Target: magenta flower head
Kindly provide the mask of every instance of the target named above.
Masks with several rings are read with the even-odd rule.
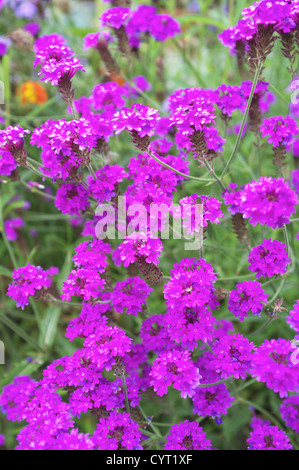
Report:
[[[74,96],[74,91],[72,88],[71,80],[78,70],[85,71],[79,60],[74,57],[74,53],[66,44],[64,39],[61,35],[55,34],[44,36],[38,39],[35,43],[34,49],[36,54],[36,58],[34,62],[34,67],[41,64],[41,68],[38,74],[41,78],[42,81],[49,82],[54,86],[57,86],[62,97],[67,103],[72,103]]]
[[[109,9],[106,9],[99,18],[102,26],[117,29],[124,25],[130,14],[130,8],[119,6],[114,7]]]
[[[175,389],[181,391],[181,398],[191,397],[194,395],[196,387],[200,382],[201,375],[199,373],[198,369],[194,364],[191,358],[191,353],[185,350],[179,349],[171,349],[173,350],[161,353],[154,361],[149,375],[151,378],[150,382],[158,396],[164,396],[167,392],[167,387],[172,385]]]
[[[77,184],[69,183],[65,183],[60,186],[57,191],[56,196],[54,203],[58,210],[59,210],[64,214],[76,215],[80,215],[81,211],[85,211],[89,206],[89,198],[88,200],[89,193],[81,186]]]
[[[266,225],[274,229],[279,228],[288,223],[290,218],[291,214],[296,212],[295,206],[298,204],[298,198],[296,194],[285,181],[282,177],[276,178],[261,176],[258,181],[253,181],[245,186],[241,193],[241,205],[240,210],[244,218],[249,218],[249,222],[254,226],[258,224]]]
[[[143,450],[141,443],[143,436],[139,430],[139,426],[135,421],[131,419],[129,413],[123,413],[113,410],[107,418],[101,418],[96,427],[92,440],[94,444],[94,448],[100,450]]]
[[[164,41],[169,38],[175,36],[181,32],[179,23],[175,20],[169,15],[165,14],[157,14],[149,24],[149,31],[152,36],[158,41]]]
[[[111,121],[112,121],[113,128],[116,134],[118,134],[125,130],[129,131],[132,137],[134,145],[141,151],[145,151],[148,149],[150,142],[149,137],[154,135],[157,122],[159,115],[158,111],[147,106],[137,103],[128,108],[123,107],[120,111],[117,111]]]
[[[232,291],[230,294],[228,302],[228,310],[231,312],[242,321],[247,316],[248,312],[252,313],[254,315],[260,315],[261,312],[266,301],[267,301],[268,295],[262,288],[259,282],[251,280],[236,284],[237,289]]]
[[[15,300],[17,307],[24,309],[24,306],[29,305],[29,297],[35,295],[37,291],[46,290],[51,286],[52,281],[51,276],[58,273],[58,268],[51,268],[47,271],[43,270],[40,266],[27,265],[16,269],[12,272],[13,283],[8,286],[7,295]]]
[[[4,228],[6,236],[8,240],[13,241],[17,239],[18,237],[18,230],[16,230],[25,225],[25,223],[22,218],[18,217],[16,218],[8,219],[4,221]]]
[[[72,296],[78,296],[82,298],[87,301],[94,298],[99,298],[100,294],[103,289],[105,284],[105,280],[101,278],[100,274],[97,269],[86,267],[88,268],[79,268],[71,271],[66,280],[63,284],[61,297],[63,300],[70,301]]]
[[[19,126],[10,126],[5,129],[0,131],[0,152],[2,155],[3,165],[9,166],[12,170],[16,168],[17,164],[27,167],[27,152],[24,147],[25,138],[25,134],[30,132],[29,130],[25,130]],[[15,168],[13,168],[13,159],[15,162]]]
[[[295,120],[288,116],[285,117],[281,116],[272,116],[272,117],[265,119],[263,123],[260,128],[262,137],[268,136],[268,143],[272,144],[274,148],[275,147],[282,145],[289,149],[291,145],[295,142],[295,138],[299,132],[299,128]]]
[[[251,372],[252,376],[256,378],[258,382],[264,382],[268,388],[279,394],[281,398],[287,397],[289,392],[299,392],[299,383],[298,379],[299,375],[299,365],[296,359],[296,352],[294,349],[292,342],[282,338],[277,339],[265,340],[256,350],[252,356],[252,367]]]
[[[213,450],[212,447],[211,441],[207,439],[206,434],[196,421],[192,422],[186,420],[178,424],[172,426],[168,435],[166,438],[166,441],[164,449],[167,450]]]
[[[241,378],[245,378],[251,367],[252,352],[254,351],[255,347],[254,343],[251,342],[245,337],[239,333],[235,333],[230,335],[222,336],[217,340],[215,340],[212,346],[213,354],[209,363],[208,368],[217,372],[224,379],[230,377]]]
[[[113,306],[116,312],[121,313],[125,310],[127,314],[131,314],[135,316],[142,311],[142,306],[146,304],[146,300],[149,295],[153,289],[148,286],[146,282],[142,279],[136,276],[136,277],[126,279],[125,281],[120,281],[116,282],[112,298]]]
[[[248,445],[248,450],[289,450],[293,448],[289,441],[289,439],[285,432],[279,429],[277,425],[273,426],[267,423],[260,423],[258,420],[254,425],[250,436],[247,440]]]
[[[292,261],[288,256],[285,244],[276,240],[267,239],[263,239],[263,243],[253,248],[249,254],[248,258],[249,264],[248,269],[253,272],[255,272],[258,279],[262,276],[265,277],[271,277],[275,275],[281,275],[287,272],[286,266]]]
[[[292,310],[290,310],[289,314],[286,318],[286,321],[289,325],[296,333],[296,334],[295,338],[299,339],[299,300],[297,300],[294,305]]]
[[[293,395],[286,398],[284,399],[280,407],[280,411],[282,418],[285,422],[287,426],[297,433],[299,432],[299,395]]]
[[[100,123],[96,124],[92,116],[83,116],[79,119],[75,119],[71,121],[67,121],[64,119],[56,120],[48,120],[39,128],[35,129],[32,134],[31,143],[42,149],[42,159],[45,168],[46,174],[54,179],[61,179],[65,180],[69,177],[74,177],[79,170],[80,165],[86,165],[90,163],[90,151],[97,146],[97,139],[102,137]]]

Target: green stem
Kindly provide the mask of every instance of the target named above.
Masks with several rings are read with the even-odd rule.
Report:
[[[275,317],[273,316],[266,320],[265,324],[255,331],[249,334],[248,337],[251,337],[256,335],[263,331],[265,329],[266,329],[269,324],[273,321]]]
[[[207,169],[211,175],[212,176],[223,191],[226,189],[224,185],[223,185],[221,181],[214,171],[206,160],[204,160],[204,164]]]
[[[130,413],[130,407],[128,398],[127,387],[125,377],[125,375],[122,375],[122,380],[123,386],[125,397],[125,403],[126,411],[129,415]]]
[[[159,430],[155,427],[154,423],[150,421],[150,423],[149,424],[153,431],[158,437],[162,437],[162,436]],[[142,415],[146,422],[147,420],[148,422],[148,418],[145,413],[141,406],[138,407]],[[157,424],[159,424],[158,422]]]
[[[262,67],[263,61],[259,61],[259,64],[257,70],[256,70],[251,90],[247,104],[246,109],[244,114],[239,132],[237,136],[235,144],[231,155],[221,175],[221,179],[223,178],[227,171],[239,148],[240,143],[242,136],[243,131],[248,115],[251,104],[253,97],[258,81],[259,77]]]
[[[44,192],[40,190],[36,187],[35,186],[31,186],[23,180],[21,179],[19,180],[30,192],[38,194],[46,198],[51,198],[49,199],[55,200],[55,197],[51,195],[47,194]]]
[[[234,378],[232,376],[225,379],[212,383],[203,384],[199,384],[198,387],[202,387],[202,388],[206,387],[210,387],[215,386],[219,384],[225,383],[226,381],[230,381]]]
[[[190,175],[185,174],[174,168],[161,160],[157,157],[152,154],[152,152],[148,150],[147,152],[150,156],[152,158],[163,166],[188,179],[199,181],[200,181],[210,182],[214,180],[197,177]]]
[[[257,378],[253,378],[241,386],[237,388],[236,387],[235,393],[237,393],[247,388],[252,385],[252,384],[257,382],[256,379]]]
[[[271,421],[281,429],[282,428],[282,424],[271,414],[264,408],[263,407],[252,402],[242,397],[243,398],[239,398],[238,401],[247,405],[254,408],[264,415]]]

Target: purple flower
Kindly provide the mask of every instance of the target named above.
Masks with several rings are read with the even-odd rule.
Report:
[[[279,430],[278,426],[272,426],[266,423],[258,423],[253,427],[253,431],[250,433],[250,437],[246,440],[249,445],[248,450],[288,450],[292,449],[292,445],[289,443],[289,439],[283,430]]]
[[[231,376],[237,378],[245,378],[251,366],[252,353],[256,346],[245,337],[239,333],[236,333],[221,337],[212,344],[213,356],[212,353],[208,368],[215,371],[220,374],[221,378],[226,379]]]
[[[157,395],[162,396],[166,394],[168,386],[173,386],[173,388],[180,391],[182,398],[191,397],[194,395],[196,387],[200,382],[201,377],[191,358],[191,354],[187,351],[179,349],[173,349],[170,351],[164,352],[158,355],[158,356],[154,361],[149,375],[151,378],[150,383]]]
[[[102,324],[99,325],[95,332],[89,335],[84,341],[84,346],[82,353],[86,359],[88,359],[92,364],[96,365],[99,371],[104,370],[110,371],[113,367],[115,372],[118,376],[118,368],[123,369],[120,359],[124,357],[132,348],[132,339],[128,337],[122,329],[115,326],[114,327]]]
[[[265,277],[271,277],[275,275],[281,275],[287,272],[286,266],[292,261],[288,256],[285,244],[276,240],[267,239],[263,239],[263,243],[253,248],[249,254],[248,258],[249,264],[248,269],[253,272],[255,272],[258,279],[262,276]]]
[[[206,434],[196,421],[192,422],[186,420],[178,424],[174,424],[171,428],[169,433],[166,438],[166,442],[164,448],[166,450],[213,450],[211,442],[206,438]]]
[[[164,295],[167,307],[179,312],[185,312],[186,309],[192,311],[193,309],[209,307],[211,310],[217,307],[218,303],[214,294],[214,287],[213,285],[216,280],[216,276],[211,265],[204,259],[196,260],[195,258],[189,259],[183,259],[178,263],[176,263],[170,273],[171,280],[165,284],[164,291]]]
[[[149,296],[153,289],[148,286],[146,282],[142,279],[136,276],[136,277],[129,278],[124,281],[117,281],[113,292],[112,301],[114,308],[117,313],[123,313],[124,309],[126,309],[127,314],[131,314],[135,316],[142,311],[142,307],[146,302],[147,297]]]
[[[275,229],[289,223],[290,215],[295,212],[295,207],[298,203],[298,199],[295,193],[281,177],[277,178],[262,176],[257,182],[253,181],[245,186],[241,193],[241,205],[240,210],[244,218],[249,218],[249,222],[254,226],[258,223],[262,225],[266,225]]]
[[[12,158],[18,163],[24,166],[28,165],[27,164],[27,153],[24,147],[25,138],[25,134],[30,132],[29,130],[25,130],[19,126],[9,126],[5,129],[0,131],[0,150],[2,154],[2,158],[4,167],[12,168]]]
[[[296,194],[299,195],[299,168],[293,171],[292,172],[292,185],[295,189]]]
[[[12,298],[16,301],[16,306],[24,309],[24,306],[29,305],[29,297],[35,295],[37,291],[43,289],[47,290],[51,285],[52,281],[49,277],[57,273],[57,268],[51,269],[45,272],[40,266],[26,265],[28,266],[21,267],[14,270],[12,274],[13,282],[8,287],[7,295]]]
[[[60,186],[57,191],[56,196],[54,203],[58,210],[60,210],[64,214],[76,215],[80,215],[81,211],[85,211],[89,206],[89,193],[81,186],[77,184],[69,183],[65,183]]]
[[[98,203],[102,203],[106,201],[109,201],[115,196],[118,184],[122,182],[124,178],[127,178],[127,174],[123,167],[119,165],[107,165],[95,172],[96,179],[91,175],[87,176],[86,181],[92,196],[96,199]]]
[[[299,132],[299,128],[295,120],[288,116],[287,115],[285,119],[283,116],[273,116],[264,120],[264,121],[260,128],[262,137],[269,136],[267,140],[273,147],[277,147],[280,145],[286,146],[287,150],[295,142],[295,138]]]
[[[105,316],[106,312],[108,315],[111,309],[111,307],[109,302],[103,304],[97,304],[93,305],[86,303],[82,303],[82,309],[78,317],[76,317],[67,325],[66,332],[65,336],[71,340],[72,342],[75,337],[87,337],[91,334],[95,332],[99,324],[107,324],[107,316]],[[105,298],[111,294],[108,293],[103,293],[101,298],[104,300],[109,300]]]
[[[109,27],[114,29],[118,29],[122,26],[124,25],[130,14],[130,8],[120,6],[116,6],[116,7],[111,8],[104,11],[99,19],[103,27],[104,26]]]
[[[36,58],[33,64],[34,68],[38,65],[42,65],[38,74],[40,76],[42,81],[49,82],[54,86],[58,86],[58,89],[61,94],[63,99],[69,103],[72,102],[74,95],[74,90],[72,89],[71,80],[78,70],[85,71],[79,60],[74,57],[74,53],[66,44],[63,36],[54,33],[54,34],[42,37],[35,41],[34,49],[36,56]]]
[[[231,312],[242,321],[243,321],[246,316],[249,311],[254,315],[260,315],[264,305],[268,298],[268,294],[263,290],[259,282],[251,280],[236,284],[237,289],[232,291],[230,294],[228,302],[228,310]]]
[[[176,308],[168,308],[166,313],[164,315],[164,326],[170,338],[177,343],[181,344],[182,347],[192,350],[198,347],[198,339],[205,343],[214,337],[214,326],[215,319],[207,307],[195,307],[190,308],[187,307],[183,310]]]
[[[87,301],[93,298],[99,298],[105,284],[105,280],[101,278],[101,277],[97,269],[89,268],[77,268],[79,269],[72,270],[63,284],[61,297],[63,300],[70,301],[72,296],[78,296],[82,298]]]
[[[298,338],[299,340],[299,300],[297,300],[294,305],[292,310],[290,310],[289,314],[286,318],[286,321],[293,330],[297,333],[296,338]]]
[[[22,28],[26,31],[27,31],[35,37],[37,36],[41,28],[39,24],[35,22],[31,22],[33,23],[28,23]]]
[[[179,23],[170,16],[166,14],[159,14],[154,17],[152,21],[149,22],[149,31],[152,36],[158,41],[164,41],[170,37],[174,37],[181,32]]]
[[[132,419],[130,417],[129,413],[123,412],[123,413],[113,410],[107,418],[101,418],[95,429],[92,440],[96,449],[101,450],[143,450],[141,443],[143,437],[136,422]]]
[[[65,180],[69,177],[73,178],[81,165],[87,165],[90,161],[90,152],[97,144],[97,139],[103,137],[102,133],[106,130],[101,126],[101,122],[95,122],[93,116],[91,115],[68,121],[61,119],[57,121],[51,120],[46,121],[40,128],[35,128],[32,134],[31,144],[36,145],[42,149],[43,172],[54,179],[61,179]]]
[[[24,416],[28,401],[34,396],[36,387],[39,383],[34,380],[28,376],[15,376],[12,383],[3,387],[2,392],[0,396],[0,404],[1,410],[6,416],[8,420],[13,421],[21,421]]]
[[[282,418],[285,422],[287,426],[297,433],[299,432],[299,395],[293,395],[286,398],[284,399],[280,407],[280,411]]]
[[[17,239],[18,237],[18,233],[17,229],[24,226],[26,224],[25,223],[22,218],[18,217],[16,218],[8,219],[4,221],[4,228],[6,236],[8,240],[13,241]]]
[[[153,135],[158,117],[158,111],[147,106],[138,103],[133,105],[129,108],[124,107],[119,111],[117,111],[112,119],[113,128],[116,134],[120,133],[124,130],[131,131],[129,132],[135,131],[140,137],[151,136]]]
[[[7,50],[11,43],[11,40],[7,38],[0,36],[0,58],[6,54],[7,52]]]
[[[152,263],[156,265],[159,263],[159,257],[163,249],[162,243],[160,239],[150,238],[149,236],[138,233],[134,233],[131,235],[126,237],[126,238],[121,244],[118,248],[119,256],[120,261],[123,262],[124,266],[127,267],[131,264],[139,260],[145,260],[145,262],[149,264]]]
[[[107,255],[112,250],[109,244],[105,243],[101,240],[94,240],[92,241],[85,241],[79,244],[75,249],[76,254],[73,258],[74,264],[78,267],[93,268],[98,270],[98,272],[104,272],[108,264]]]
[[[298,393],[299,389],[299,383],[298,379],[299,375],[299,364],[292,360],[292,354],[294,351],[292,342],[282,338],[277,339],[265,340],[256,350],[252,356],[252,367],[251,372],[252,376],[256,378],[258,382],[264,382],[268,388],[279,394],[281,398],[287,397],[289,391]]]
[[[140,337],[147,351],[153,351],[158,354],[169,350],[173,348],[175,344],[168,331],[165,324],[165,315],[158,314],[156,315],[152,315],[148,318],[143,321],[140,330]]]
[[[125,101],[123,97],[124,93],[124,88],[116,83],[114,82],[107,82],[105,83],[101,83],[95,86],[92,92],[92,97],[94,109],[101,110],[107,107],[120,108],[124,107]]]

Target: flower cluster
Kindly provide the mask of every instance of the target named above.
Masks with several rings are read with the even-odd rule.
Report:
[[[276,240],[267,239],[263,239],[263,242],[252,249],[248,256],[249,265],[248,268],[250,271],[255,272],[258,279],[262,276],[265,277],[271,277],[275,275],[283,274],[287,271],[286,267],[291,261],[287,253],[285,244]]]
[[[29,305],[29,296],[35,296],[38,291],[47,290],[52,284],[51,276],[58,274],[58,268],[51,268],[45,271],[40,266],[28,265],[26,266],[15,269],[12,274],[13,283],[8,286],[7,295],[16,301],[16,306],[24,309],[25,305]]]
[[[246,316],[250,312],[255,315],[260,315],[263,308],[264,303],[267,301],[268,295],[262,288],[259,282],[250,280],[237,284],[236,289],[231,292],[229,297],[228,304],[228,310],[231,312],[242,321],[243,321]]]

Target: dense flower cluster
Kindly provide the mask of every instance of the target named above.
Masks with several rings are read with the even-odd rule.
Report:
[[[39,291],[43,289],[46,290],[51,286],[52,281],[50,277],[58,273],[58,268],[51,268],[45,271],[40,266],[28,265],[27,266],[21,267],[14,270],[12,274],[13,283],[8,286],[7,295],[12,298],[16,301],[16,306],[24,309],[25,305],[29,305],[29,297],[35,295]]]
[[[282,116],[273,116],[267,119],[264,119],[263,124],[261,127],[261,136],[269,136],[267,140],[271,144],[276,147],[280,144],[285,146],[289,149],[295,141],[295,137],[299,134],[299,129],[296,121],[289,116],[284,117]]]
[[[263,243],[253,248],[248,257],[249,264],[248,269],[253,272],[255,272],[258,279],[262,276],[265,277],[271,277],[279,274],[283,274],[287,271],[286,267],[291,261],[287,253],[285,244],[276,240],[267,239],[263,239]]]
[[[250,436],[247,440],[248,445],[248,450],[289,450],[293,448],[289,441],[289,439],[285,432],[279,429],[278,426],[271,426],[270,424],[257,422],[258,423],[254,423],[253,429],[250,434]]]
[[[173,425],[168,436],[167,437],[164,449],[167,450],[212,450],[212,446],[211,442],[207,438],[205,433],[202,427],[201,428],[197,422],[189,422],[186,420],[178,424]]]
[[[58,85],[67,102],[73,99],[73,92],[70,88],[70,81],[74,76],[78,70],[85,71],[79,60],[74,57],[74,52],[67,46],[63,37],[55,33],[48,36],[44,36],[35,41],[34,49],[36,57],[33,66],[42,65],[38,74],[44,82],[50,82],[53,86]]]
[[[295,207],[298,203],[298,198],[296,194],[284,180],[282,177],[274,178],[266,176],[261,176],[258,181],[253,181],[247,184],[243,188],[236,190],[236,185],[230,185],[230,190],[226,190],[223,194],[226,204],[230,204],[232,213],[238,212],[242,214],[244,219],[248,218],[250,223],[254,226],[258,224],[266,225],[275,229],[289,223],[291,214],[296,211]]]
[[[245,316],[250,312],[255,315],[260,315],[263,308],[264,303],[267,301],[268,295],[262,288],[259,282],[250,280],[237,284],[236,289],[237,290],[233,290],[230,294],[228,302],[228,310],[230,311],[243,322]]]
[[[277,339],[265,340],[256,350],[252,356],[252,366],[251,373],[257,380],[265,383],[267,387],[278,393],[281,398],[288,396],[288,392],[299,392],[299,387],[298,378],[299,366],[298,362],[292,360],[292,354],[294,351],[291,341],[281,338]]]
[[[293,395],[286,398],[284,399],[281,405],[280,410],[281,415],[287,426],[289,427],[297,433],[299,432],[299,395]]]
[[[286,318],[286,321],[289,325],[296,333],[296,338],[299,338],[299,301],[298,299],[294,305],[292,310],[290,310],[289,314]]]

